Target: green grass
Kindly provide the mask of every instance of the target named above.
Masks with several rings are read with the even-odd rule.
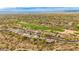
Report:
[[[77,30],[79,30],[79,24],[76,25]]]
[[[35,30],[44,30],[52,32],[56,32],[65,31],[63,29],[59,28],[55,28],[42,25],[40,25],[29,23],[23,21],[17,20],[17,23],[21,25],[22,25],[22,27]]]
[[[17,22],[17,23],[22,25],[24,27],[29,29],[40,30],[49,30],[50,28],[46,26],[38,25],[33,24],[21,21]]]
[[[75,31],[79,31],[79,24],[77,23],[78,24],[74,24],[73,26],[75,30]]]

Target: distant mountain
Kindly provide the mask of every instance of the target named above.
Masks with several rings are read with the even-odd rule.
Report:
[[[16,7],[12,8],[4,8],[0,9],[0,13],[40,13],[53,12],[79,12],[79,7]]]

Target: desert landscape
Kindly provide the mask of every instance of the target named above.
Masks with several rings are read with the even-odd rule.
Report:
[[[1,14],[0,17],[0,51],[79,51],[79,14],[74,13],[68,14],[70,13],[66,14],[68,13],[48,13],[50,14],[46,13],[48,14]]]

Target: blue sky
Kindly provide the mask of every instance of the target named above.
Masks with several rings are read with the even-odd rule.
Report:
[[[10,8],[4,8],[0,9],[0,12],[5,12],[3,11],[8,12],[79,12],[79,7],[12,7]]]
[[[40,11],[38,10],[43,11],[55,11],[59,10],[57,11],[68,10],[79,10],[79,4],[78,0],[0,0],[0,12],[1,10],[4,11],[2,10],[6,11],[4,10],[13,11],[21,11],[21,8],[20,10],[12,9],[4,9],[7,8],[11,8],[15,7],[13,8],[18,7],[65,7],[63,8],[52,8],[54,9],[50,8],[46,9],[40,8],[42,9],[36,8],[38,9],[33,9],[33,11]],[[66,7],[74,7],[72,8],[64,8]],[[26,10],[28,11],[32,11],[32,9],[27,10],[29,9]],[[23,8],[23,10],[24,10],[24,9]]]

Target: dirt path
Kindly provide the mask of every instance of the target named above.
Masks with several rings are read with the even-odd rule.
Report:
[[[78,31],[70,30],[65,29],[65,31],[63,32],[58,32],[61,34],[73,34]]]

